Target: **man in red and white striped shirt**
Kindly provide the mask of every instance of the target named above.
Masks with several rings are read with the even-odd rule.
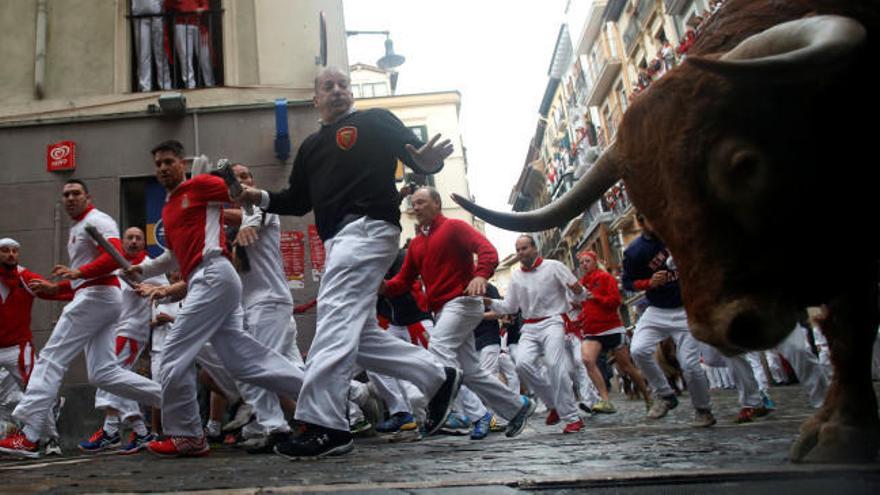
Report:
[[[0,451],[22,457],[39,458],[39,442],[47,436],[50,410],[56,399],[64,374],[70,363],[80,352],[84,351],[90,383],[109,392],[150,405],[158,405],[160,400],[160,388],[155,382],[118,366],[113,348],[115,325],[119,318],[121,297],[118,278],[112,273],[118,266],[111,256],[100,247],[86,231],[85,227],[92,224],[117,250],[121,250],[118,228],[113,218],[93,207],[86,184],[76,179],[69,179],[62,188],[63,207],[72,220],[68,244],[70,266],[56,265],[51,274],[63,278],[61,290],[73,290],[73,301],[65,307],[52,333],[35,364],[25,394],[13,413],[13,418],[24,425],[22,431],[0,441]],[[29,286],[36,294],[52,292],[46,281],[35,280]]]
[[[167,333],[159,377],[162,388],[162,426],[167,439],[148,443],[148,449],[157,455],[170,457],[207,455],[210,451],[202,429],[196,395],[196,377],[195,358],[208,342],[233,377],[289,397],[298,397],[304,375],[300,368],[279,353],[264,346],[244,330],[241,281],[230,261],[222,227],[223,205],[229,201],[227,185],[220,177],[204,174],[185,181],[186,164],[183,159],[183,147],[178,141],[165,141],[152,150],[157,180],[169,192],[161,215],[168,249],[159,257],[131,267],[130,272],[151,276],[167,272],[178,266],[188,286],[186,302]]]

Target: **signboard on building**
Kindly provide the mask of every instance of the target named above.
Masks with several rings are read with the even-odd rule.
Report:
[[[304,234],[300,231],[281,231],[281,255],[285,273],[288,283],[288,287],[294,289],[300,289],[304,288],[305,257],[304,238]]]
[[[320,273],[324,270],[325,256],[325,252],[323,243],[314,224],[308,225],[309,239],[310,257],[312,265],[313,280],[317,283],[320,279]]]
[[[71,141],[63,141],[47,145],[47,171],[51,172],[62,171],[68,171],[75,170],[75,142]]]

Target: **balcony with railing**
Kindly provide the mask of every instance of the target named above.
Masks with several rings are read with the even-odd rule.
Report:
[[[132,92],[145,92],[157,90],[190,89],[223,85],[223,44],[222,21],[223,12],[218,1],[211,1],[211,9],[188,12],[167,12],[151,14],[134,13],[128,16],[131,29],[132,65]]]
[[[596,76],[587,100],[587,106],[598,106],[608,93],[614,81],[620,72],[622,65],[622,61],[613,44],[609,42],[608,37],[603,34],[598,40],[591,54],[591,59],[592,71]]]

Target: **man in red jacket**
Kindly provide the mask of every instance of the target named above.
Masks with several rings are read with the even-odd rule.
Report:
[[[589,375],[599,393],[601,400],[592,407],[593,411],[600,413],[613,413],[617,411],[609,400],[608,392],[603,374],[597,364],[597,359],[601,352],[613,352],[618,370],[631,378],[650,408],[651,401],[645,380],[632,361],[623,337],[625,332],[618,310],[622,302],[617,280],[610,274],[599,267],[596,253],[592,251],[585,251],[579,254],[580,268],[584,274],[580,282],[587,290],[587,297],[582,303],[582,308],[578,320],[583,335],[582,356]]]
[[[486,293],[487,280],[493,273],[498,262],[497,251],[487,239],[468,224],[460,220],[447,218],[441,214],[441,197],[434,187],[422,187],[413,194],[411,200],[419,226],[417,235],[412,241],[400,272],[380,286],[380,295],[396,296],[408,291],[416,277],[420,275],[425,286],[429,309],[435,313],[435,325],[428,348],[447,366],[460,366],[463,373],[463,383],[485,402],[487,406],[509,421],[506,433],[509,438],[519,434],[536,406],[532,401],[509,390],[495,376],[480,366],[479,355],[476,350],[473,331],[483,318],[484,310],[482,297]],[[491,422],[491,416],[487,414],[479,421]],[[476,267],[473,260],[475,253],[477,257]]]
[[[72,292],[54,296],[35,293],[28,285],[37,280],[55,289],[56,284],[49,283],[41,276],[18,264],[20,249],[19,242],[10,238],[0,239],[0,368],[4,369],[14,384],[10,384],[10,391],[16,397],[4,397],[0,402],[13,407],[19,399],[17,391],[24,391],[33,368],[35,357],[35,349],[32,343],[31,320],[33,302],[35,297],[58,300],[69,300],[72,296]],[[0,419],[5,423],[10,418],[11,410],[0,411]],[[49,436],[53,440],[57,439],[57,430],[53,422]]]
[[[0,451],[22,457],[39,458],[39,442],[49,434],[49,416],[68,366],[79,353],[84,351],[90,383],[109,392],[150,405],[160,405],[160,389],[157,383],[118,366],[113,348],[115,325],[119,318],[121,297],[119,280],[112,272],[119,267],[111,256],[93,240],[86,230],[87,225],[94,226],[117,250],[122,251],[118,228],[114,219],[94,207],[86,184],[78,179],[70,179],[64,184],[61,195],[64,207],[72,222],[67,245],[70,265],[55,265],[51,275],[65,279],[60,285],[73,293],[73,301],[65,306],[48,341],[36,361],[25,393],[12,416],[24,425],[22,431],[0,441]],[[47,290],[44,281],[32,280],[28,287],[38,295]]]

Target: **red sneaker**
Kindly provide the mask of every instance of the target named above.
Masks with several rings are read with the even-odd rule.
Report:
[[[32,458],[39,458],[41,455],[38,443],[29,441],[23,433],[19,431],[1,440],[0,441],[0,452],[19,457]]]
[[[201,457],[210,454],[210,449],[204,436],[198,437],[191,437],[177,436],[175,437],[169,437],[163,440],[159,440],[153,441],[147,444],[147,449],[156,455],[162,457]]]
[[[560,418],[556,409],[554,408],[549,411],[549,413],[546,418],[545,423],[547,425],[554,425],[560,422]]]
[[[584,424],[583,420],[579,419],[578,420],[567,424],[563,430],[563,434],[568,434],[577,433],[581,432],[585,425]]]
[[[756,412],[755,408],[747,407],[743,407],[739,412],[737,417],[735,421],[737,423],[745,423],[752,422],[754,417],[756,416]]]

